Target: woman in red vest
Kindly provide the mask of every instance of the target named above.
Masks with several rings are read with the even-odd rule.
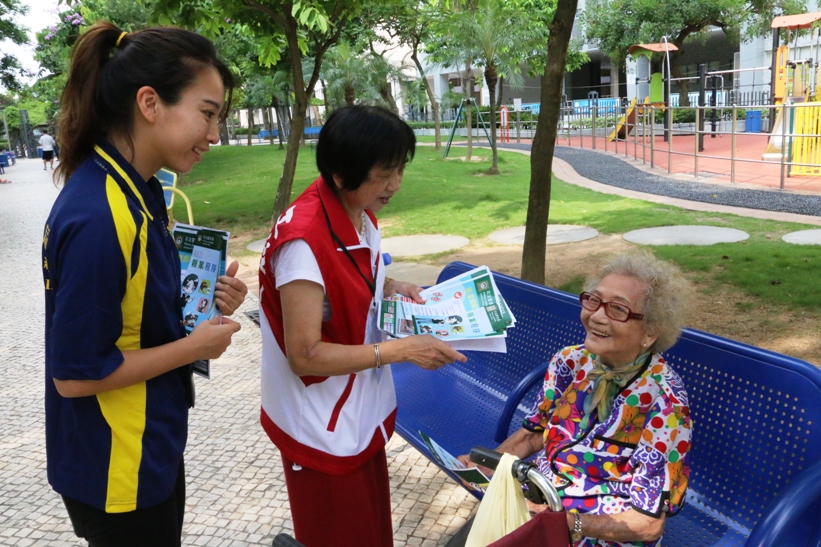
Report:
[[[414,157],[415,138],[411,129],[396,114],[378,107],[356,106],[338,109],[328,119],[319,136],[316,161],[321,175],[280,217],[269,236],[260,265],[260,298],[263,347],[261,383],[261,424],[281,452],[296,538],[307,547],[392,545],[390,497],[385,445],[393,433],[396,405],[390,362],[409,362],[431,371],[466,357],[428,334],[384,342],[377,326],[377,311],[384,294],[401,294],[421,302],[419,286],[386,278],[380,250],[381,237],[374,214],[383,208],[400,187],[406,163]]]

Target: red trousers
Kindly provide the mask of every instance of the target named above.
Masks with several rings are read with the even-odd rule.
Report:
[[[294,470],[292,461],[282,457],[296,540],[308,547],[393,547],[393,537],[389,483],[386,455],[384,448],[351,475],[343,476],[331,475],[306,468]]]

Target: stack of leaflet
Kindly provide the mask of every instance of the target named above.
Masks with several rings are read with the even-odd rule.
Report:
[[[179,252],[181,267],[181,288],[182,322],[188,334],[201,322],[222,315],[215,303],[215,293],[218,276],[225,275],[229,232],[179,223],[175,223],[172,233]],[[193,362],[193,372],[210,379],[210,362],[200,359]]]
[[[426,300],[424,304],[417,304],[409,298],[399,295],[394,295],[383,299],[379,316],[379,328],[391,337],[400,338],[418,334],[430,334],[448,343],[458,350],[488,351],[506,353],[507,328],[515,326],[515,319],[497,288],[491,270],[486,266],[481,266],[466,273],[424,290],[420,295]]]

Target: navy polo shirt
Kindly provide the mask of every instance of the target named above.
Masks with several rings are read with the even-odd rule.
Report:
[[[42,256],[46,306],[45,325],[46,373],[45,392],[47,467],[49,483],[60,494],[114,514],[160,504],[172,494],[186,442],[188,403],[192,396],[190,370],[185,366],[134,386],[86,397],[66,398],[59,395],[52,380],[101,380],[113,372],[123,361],[122,351],[156,347],[179,339],[185,335],[181,322],[179,254],[167,227],[168,220],[161,186],[155,177],[146,182],[112,145],[102,141],[65,184],[53,207],[44,230]]]

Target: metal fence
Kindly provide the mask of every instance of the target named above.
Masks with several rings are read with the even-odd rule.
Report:
[[[621,102],[616,105],[588,106],[568,105],[562,109],[557,144],[582,147],[629,156],[672,174],[688,174],[698,178],[725,178],[732,182],[751,182],[786,188],[789,177],[821,175],[821,103],[802,103],[791,105],[764,104],[753,108],[734,106],[696,106],[664,108],[656,106],[630,106]]]
[[[647,106],[631,106],[623,100],[579,101],[566,102],[562,108],[557,137],[557,145],[587,148],[630,157],[670,175],[688,175],[698,179],[726,180],[731,183],[750,183],[783,189],[787,187],[821,191],[821,149],[821,103],[802,103],[787,105],[773,105],[763,100],[770,98],[765,92],[747,92],[744,96],[727,92],[721,99],[744,101],[751,106],[730,105],[673,107]],[[497,120],[497,143],[529,143],[535,135],[537,124],[535,119],[521,119],[521,113],[510,112],[508,124],[503,127]],[[478,140],[484,140],[484,129],[474,126],[473,133]],[[443,139],[453,122],[443,122]],[[466,137],[467,128],[457,129],[457,136]],[[431,130],[416,130],[420,134],[434,134]]]

